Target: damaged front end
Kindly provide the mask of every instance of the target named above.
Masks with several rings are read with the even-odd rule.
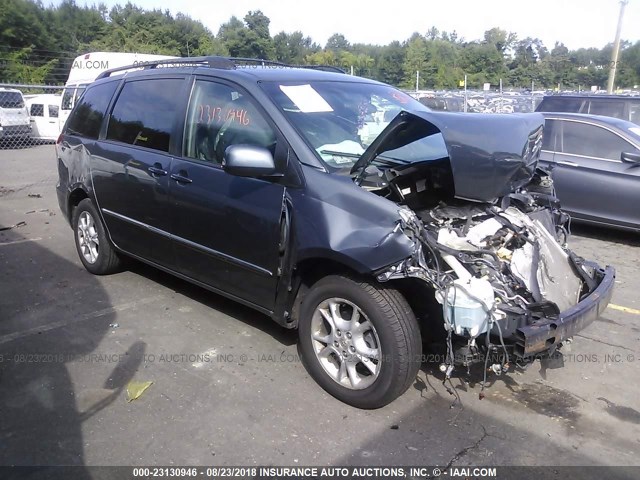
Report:
[[[567,247],[569,217],[561,211],[549,176],[537,168],[543,126],[537,117],[512,117],[514,128],[501,134],[509,137],[500,152],[486,148],[488,140],[472,149],[459,141],[458,129],[452,134],[450,117],[440,121],[435,114],[426,127],[414,116],[404,118],[404,126],[398,120],[393,140],[381,139],[374,153],[369,152],[369,165],[362,165],[356,180],[361,186],[398,203],[400,219],[396,227],[414,242],[415,250],[408,259],[376,273],[380,282],[415,277],[431,285],[442,308],[442,322],[447,335],[447,357],[441,368],[448,378],[456,366],[484,362],[486,371],[491,357],[491,370],[499,374],[516,364],[523,366],[537,358],[548,358],[556,355],[563,342],[595,320],[606,307],[612,295],[615,273],[612,267],[603,268],[579,257]],[[425,138],[441,135],[445,150],[425,161],[372,171],[373,159],[390,152],[397,158],[399,152],[421,141],[433,151],[434,142]],[[484,176],[489,172],[495,173],[489,180]],[[474,176],[480,175],[474,190]]]

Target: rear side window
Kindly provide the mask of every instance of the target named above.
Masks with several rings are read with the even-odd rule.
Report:
[[[56,105],[48,105],[48,109],[49,117],[52,117],[57,118],[59,115],[59,107]]]
[[[536,110],[539,112],[565,112],[580,113],[585,99],[566,98],[560,96],[556,97],[545,97]]]
[[[0,108],[9,108],[13,109],[18,108],[22,108],[25,106],[24,101],[22,96],[19,92],[11,91],[0,91]]]
[[[99,135],[101,126],[109,103],[118,85],[118,81],[113,81],[88,88],[71,113],[66,125],[66,133],[73,135],[77,135],[93,139],[97,139]]]
[[[620,101],[598,100],[590,100],[590,107],[588,113],[595,115],[599,115],[613,117],[617,118],[624,119],[624,103]]]
[[[43,117],[44,115],[44,105],[42,104],[32,104],[30,108],[30,116],[36,116]]]
[[[62,109],[66,110],[70,110],[72,108],[73,104],[73,100],[76,90],[77,89],[65,89],[63,95],[61,102],[61,105]]]
[[[178,93],[183,83],[183,79],[154,79],[150,80],[134,81],[125,84],[114,106],[109,123],[106,139],[161,151],[168,152],[172,133],[178,108]]]

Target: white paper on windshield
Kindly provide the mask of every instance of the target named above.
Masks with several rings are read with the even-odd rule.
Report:
[[[308,85],[285,86],[281,84],[280,88],[299,109],[304,113],[327,112],[334,111],[326,101],[312,86],[307,84]]]
[[[628,129],[633,133],[640,135],[640,127],[632,127]]]

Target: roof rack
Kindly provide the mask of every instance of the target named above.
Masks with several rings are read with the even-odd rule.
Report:
[[[290,67],[292,66],[282,62],[263,59],[254,58],[236,57],[226,57],[229,61],[233,62],[237,66],[241,66],[241,64],[256,64],[259,66],[271,66],[286,67]]]
[[[163,65],[188,66],[195,66],[200,65],[214,68],[230,70],[236,68],[236,64],[226,57],[212,56],[202,56],[200,57],[178,57],[171,59],[148,61],[141,61],[135,64],[106,70],[99,75],[96,80],[108,77],[117,72],[141,69],[145,70],[149,69],[153,69]]]
[[[299,68],[303,68],[322,71],[339,73],[346,74],[346,71],[342,68],[330,65],[292,65],[292,67]]]
[[[199,57],[177,57],[173,59],[168,59],[149,61],[142,61],[135,64],[106,70],[99,75],[96,80],[109,77],[114,73],[131,70],[141,70],[154,69],[165,65],[170,66],[206,66],[210,68],[214,68],[228,70],[232,70],[244,65],[271,66],[286,68],[302,68],[341,73],[347,73],[338,67],[327,65],[292,65],[276,61],[254,58],[210,56],[201,56]]]

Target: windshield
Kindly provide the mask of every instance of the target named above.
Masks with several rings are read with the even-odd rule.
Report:
[[[19,92],[3,91],[0,94],[0,108],[22,108],[25,106],[22,95]]]
[[[403,92],[389,86],[365,83],[327,81],[288,84],[266,82],[262,85],[280,109],[324,163],[331,167],[342,169],[352,167],[370,144],[374,141],[400,111],[429,111],[429,109]]]

